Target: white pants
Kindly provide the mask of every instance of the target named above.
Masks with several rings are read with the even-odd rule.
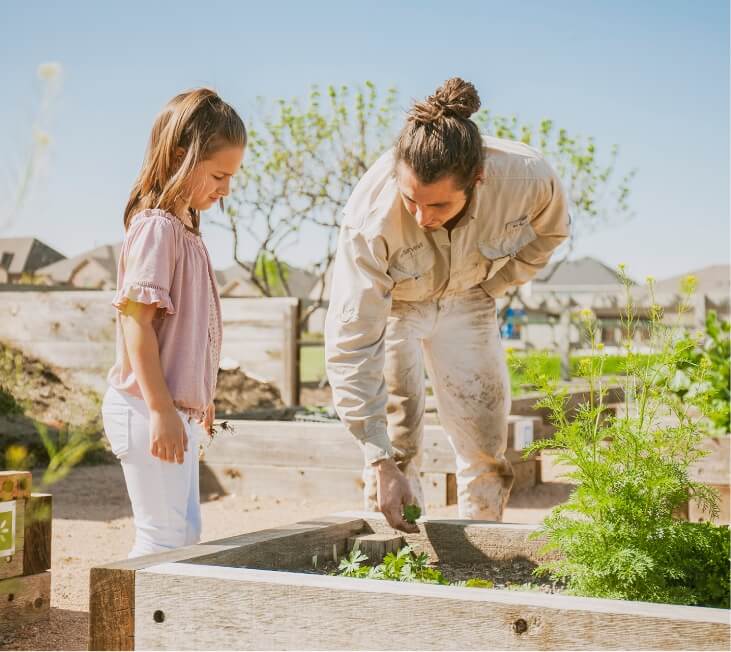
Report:
[[[395,461],[409,481],[416,499],[424,509],[420,479],[425,401],[425,366],[432,383],[440,421],[455,453],[459,513],[461,518],[500,521],[513,483],[513,470],[504,455],[507,443],[507,418],[511,407],[510,384],[505,356],[500,340],[495,301],[479,285],[467,292],[432,301],[416,302],[394,301],[386,330],[386,356],[384,374],[388,390],[387,416],[389,437],[393,445]],[[366,464],[363,475],[366,509],[373,510],[377,507],[375,474],[371,466]]]
[[[188,437],[188,451],[184,453],[184,464],[165,462],[150,454],[150,429],[148,408],[143,400],[109,388],[104,397],[102,413],[105,432],[114,454],[120,459],[131,503],[136,531],[135,544],[128,557],[136,557],[197,543],[200,537],[201,525],[199,487],[199,466],[198,443],[202,427],[183,413],[179,412]]]

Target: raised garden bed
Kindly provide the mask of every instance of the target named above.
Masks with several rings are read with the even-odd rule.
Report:
[[[336,494],[342,498],[351,498],[356,505],[362,501],[363,479],[363,457],[359,446],[340,422],[321,422],[228,420],[234,434],[221,431],[204,449],[201,471],[201,487],[204,492],[221,492],[263,496],[297,495],[304,499],[323,499]],[[427,507],[439,507],[457,503],[456,466],[454,453],[440,425],[426,425],[424,436],[424,454],[422,462],[422,486]],[[514,491],[535,486],[538,474],[537,455],[523,460],[523,448],[532,442],[535,430],[541,422],[535,417],[510,417],[507,456],[512,463],[515,476]]]
[[[379,514],[347,513],[93,568],[90,581],[90,649],[655,649],[729,649],[728,610],[574,597],[563,595],[334,577],[293,571],[310,567],[314,555],[322,562],[345,554],[349,539],[369,533],[393,533]],[[467,521],[424,521],[418,534],[404,536],[404,541],[440,564],[483,566],[514,559],[528,564],[541,562],[541,541],[528,539],[535,527]]]
[[[19,628],[29,623],[48,619],[50,610],[51,574],[51,547],[52,499],[49,494],[31,494],[31,472],[3,471],[0,475],[0,645],[7,638],[12,638]]]

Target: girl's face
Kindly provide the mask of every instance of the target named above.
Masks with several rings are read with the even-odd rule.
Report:
[[[193,170],[190,181],[191,196],[190,208],[199,211],[207,210],[221,199],[229,194],[231,178],[240,168],[244,153],[244,148],[239,146],[228,146],[214,152],[209,159],[199,162]]]
[[[403,202],[408,212],[414,217],[421,228],[427,230],[438,229],[445,223],[459,214],[466,205],[467,199],[464,190],[456,188],[453,176],[444,177],[430,184],[425,184],[420,181],[409,165],[401,161],[396,167],[396,178]]]

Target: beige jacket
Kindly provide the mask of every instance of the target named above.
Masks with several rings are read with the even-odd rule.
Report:
[[[386,152],[364,175],[346,205],[333,272],[330,301],[325,330],[327,369],[337,412],[353,435],[364,444],[367,461],[373,462],[392,454],[386,430],[386,389],[383,376],[385,328],[392,301],[429,301],[468,290],[479,283],[490,296],[499,297],[511,286],[524,284],[546,265],[553,251],[570,233],[566,199],[558,177],[538,151],[522,143],[484,137],[485,161],[483,181],[477,185],[467,210],[450,234],[443,228],[432,231],[422,230],[404,206],[393,173],[393,151]]]

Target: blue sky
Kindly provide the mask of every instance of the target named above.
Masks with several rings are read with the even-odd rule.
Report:
[[[154,115],[174,93],[197,85],[212,85],[246,117],[251,115],[256,97],[279,98],[305,94],[310,84],[375,82],[380,88],[398,85],[402,107],[432,92],[443,80],[456,74],[475,83],[486,107],[535,123],[546,116],[575,133],[594,136],[601,149],[618,143],[622,167],[639,169],[630,201],[635,217],[631,221],[615,223],[579,243],[576,255],[594,255],[613,265],[624,261],[637,279],[649,273],[661,278],[729,259],[729,11],[727,2],[659,0],[539,0],[463,2],[215,2],[86,2],[44,3],[30,1],[0,5],[0,76],[4,93],[0,108],[0,163],[22,153],[38,93],[35,71],[41,61],[59,61],[64,67],[63,89],[52,114],[50,155],[28,208],[1,236],[36,235],[69,256],[122,237],[121,213],[131,183],[137,173]],[[212,227],[203,230],[217,268],[231,263],[230,240],[226,234]],[[292,253],[293,262],[306,263],[306,246]]]

